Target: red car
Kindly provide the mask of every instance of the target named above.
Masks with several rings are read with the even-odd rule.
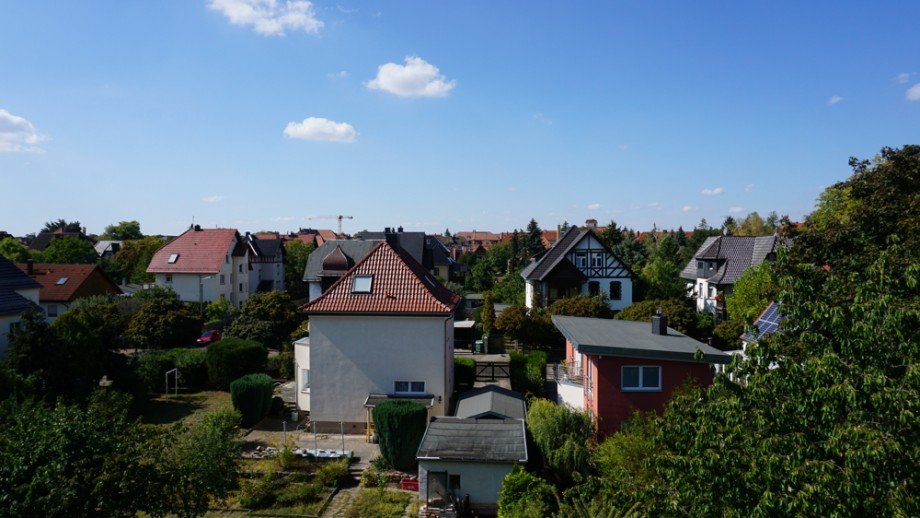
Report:
[[[204,332],[197,340],[198,345],[206,345],[220,341],[222,337],[220,331],[214,330],[209,330]]]

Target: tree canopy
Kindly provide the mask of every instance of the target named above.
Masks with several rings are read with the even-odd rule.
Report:
[[[47,263],[64,264],[93,264],[97,262],[99,257],[92,243],[87,240],[69,236],[56,239],[52,239],[48,246],[41,252],[40,256],[42,261]]]
[[[114,240],[133,240],[142,239],[144,236],[141,231],[139,222],[134,220],[130,221],[123,221],[105,227],[104,232],[100,237],[103,239]]]

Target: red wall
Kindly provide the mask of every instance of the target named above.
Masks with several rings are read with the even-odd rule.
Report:
[[[637,359],[603,356],[588,355],[586,368],[591,369],[592,400],[588,402],[586,390],[586,406],[597,419],[598,435],[602,436],[619,430],[621,421],[629,419],[635,410],[648,411],[652,410],[660,412],[670,398],[673,391],[690,379],[700,386],[709,386],[713,381],[712,367],[705,363]],[[625,365],[661,366],[661,390],[654,392],[625,392],[621,390],[621,368]]]

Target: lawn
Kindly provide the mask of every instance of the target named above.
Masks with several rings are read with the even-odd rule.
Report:
[[[353,501],[347,513],[348,518],[399,518],[403,516],[411,497],[409,493],[386,490],[381,489],[362,489],[358,495]]]
[[[230,393],[222,391],[203,391],[185,394],[181,393],[176,396],[162,396],[151,398],[140,405],[141,421],[146,424],[170,424],[180,421],[190,424],[197,420],[199,415],[205,412],[231,406]]]

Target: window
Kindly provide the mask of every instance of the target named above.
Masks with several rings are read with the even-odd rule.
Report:
[[[373,275],[356,275],[353,280],[353,284],[352,293],[372,293],[372,287]]]
[[[661,391],[661,366],[623,366],[621,369],[621,389],[624,391]]]
[[[425,386],[425,382],[421,381],[394,381],[394,393],[399,394],[426,394]]]
[[[221,274],[220,277],[220,283],[221,285],[225,285],[226,281],[225,274]]]
[[[697,268],[702,269],[703,267],[703,263],[702,261],[698,261],[697,264]]]
[[[175,264],[179,258],[179,254],[178,253],[174,253],[169,256],[168,261],[169,264]]]
[[[449,474],[448,485],[448,490],[454,490],[461,489],[460,480],[460,474]]]
[[[244,265],[240,264],[238,266],[238,272],[241,273],[243,272],[243,266]]]
[[[310,386],[310,369],[301,369],[301,392],[309,392]]]
[[[593,252],[591,255],[591,267],[603,267],[603,253],[599,252]]]
[[[622,281],[611,281],[609,287],[609,296],[611,300],[622,300]]]
[[[56,304],[48,304],[48,308],[47,315],[49,317],[54,317],[58,316],[59,312],[58,305]]]
[[[590,281],[588,284],[588,288],[589,296],[598,296],[600,292],[599,282],[597,281]]]
[[[239,292],[243,292],[243,283],[239,283]]]
[[[228,255],[225,255],[225,263],[227,264],[231,263],[230,262],[229,254],[226,254]]]
[[[715,298],[716,296],[717,291],[716,287],[712,286],[710,286],[709,289],[709,297],[711,298]]]
[[[587,266],[587,256],[586,252],[576,252],[575,259],[576,257],[576,267],[583,268]]]
[[[68,277],[61,277],[56,281],[56,285],[64,285],[68,281]]]
[[[165,282],[168,283],[172,283],[172,274],[165,274]]]

